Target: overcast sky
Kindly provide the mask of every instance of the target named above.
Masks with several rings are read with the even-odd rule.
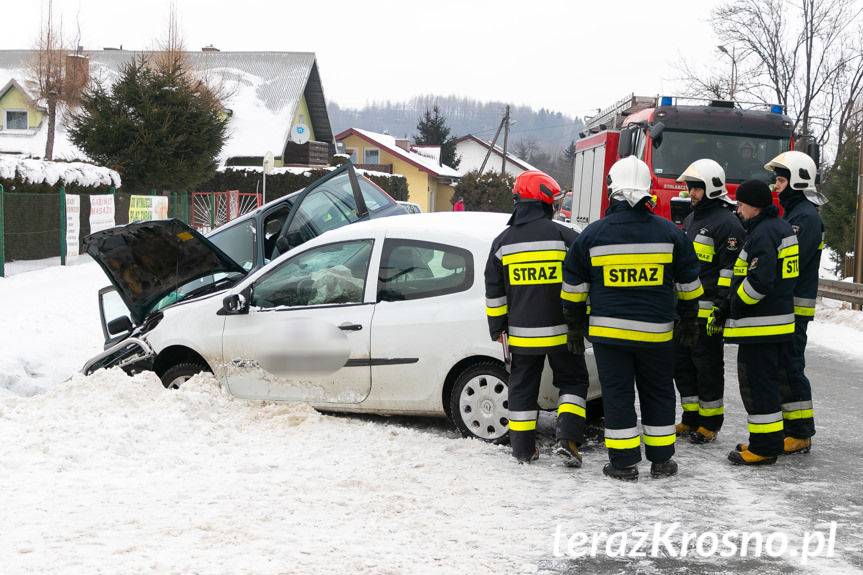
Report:
[[[224,51],[296,51],[316,53],[326,97],[344,107],[360,107],[373,100],[404,100],[419,94],[453,95],[549,109],[577,116],[590,115],[632,92],[648,96],[674,93],[678,73],[671,65],[685,56],[688,62],[721,64],[725,58],[730,74],[731,60],[716,49],[717,40],[707,21],[717,0],[447,0],[428,2],[380,0],[365,5],[354,0],[296,1],[176,0],[178,18],[187,49],[196,50],[211,44]],[[86,51],[118,46],[132,50],[152,48],[166,33],[171,0],[124,1],[110,0],[54,0],[55,23],[60,21],[71,45],[77,35]],[[15,25],[6,25],[0,39],[0,49],[32,49],[47,9],[48,0],[0,0],[4,4],[14,4]]]

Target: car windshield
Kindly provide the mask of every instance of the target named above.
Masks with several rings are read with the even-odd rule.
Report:
[[[758,179],[768,182],[773,181],[773,172],[765,169],[764,165],[777,155],[790,149],[790,139],[734,134],[677,131],[665,129],[661,145],[653,150],[653,169],[656,176],[675,179],[693,162],[699,159],[708,158],[716,161],[725,169],[726,181],[739,182],[748,179]]]

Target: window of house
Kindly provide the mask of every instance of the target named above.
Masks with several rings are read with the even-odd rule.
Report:
[[[363,164],[380,164],[380,153],[379,149],[368,149],[364,149],[364,157]]]
[[[357,163],[357,158],[358,152],[357,148],[346,148],[345,150],[345,154],[346,154],[350,157],[350,161],[355,164]]]
[[[8,130],[24,130],[28,129],[28,114],[27,110],[5,110],[4,119],[4,127]]]

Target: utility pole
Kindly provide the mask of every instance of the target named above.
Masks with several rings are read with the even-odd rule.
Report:
[[[490,145],[486,155],[479,171],[481,175],[484,171],[485,166],[495,145],[500,132],[504,125],[507,119],[506,115],[501,122]]]
[[[858,177],[857,200],[854,252],[854,283],[863,283],[863,125],[861,125],[861,134],[859,139],[860,149],[860,157],[858,163]]]
[[[510,116],[510,107],[508,104],[506,107],[504,119],[504,127],[505,125],[503,148],[503,155],[501,171],[501,175],[505,175],[506,171],[505,172],[507,153],[507,148],[508,134],[510,126],[509,118]]]

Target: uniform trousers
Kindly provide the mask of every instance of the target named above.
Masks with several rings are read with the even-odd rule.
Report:
[[[742,401],[748,414],[749,451],[762,456],[777,456],[784,450],[784,439],[779,369],[783,343],[773,342],[771,343],[739,343],[738,348],[738,376]]]
[[[807,334],[808,320],[802,320],[798,318],[795,323],[795,331],[791,341],[782,344],[780,376],[782,405],[785,435],[801,439],[812,437],[815,433],[811,387],[810,382],[804,373],[805,365],[805,359],[804,355],[807,342]]]
[[[605,421],[605,441],[612,465],[619,469],[633,465],[641,461],[641,435],[638,430],[635,406],[635,389],[638,391],[646,458],[651,461],[660,462],[670,459],[674,455],[676,398],[673,380],[674,347],[672,343],[648,346],[635,346],[598,343],[594,342],[593,347],[603,394],[603,405]]]
[[[517,457],[531,457],[535,450],[536,422],[538,414],[538,400],[541,378],[546,356],[545,354],[532,355],[513,352],[511,358],[511,371],[508,383],[508,409],[510,413],[510,439],[513,455]],[[589,376],[583,355],[574,355],[565,350],[561,352],[547,354],[549,364],[553,372],[553,383],[559,394],[558,416],[556,423],[556,439],[565,439],[575,441],[579,446],[584,440],[584,431],[586,399],[589,382]]]
[[[696,344],[686,347],[675,341],[674,375],[675,383],[680,396],[683,410],[682,423],[695,428],[702,427],[712,431],[720,431],[724,420],[724,348],[722,335],[707,335],[705,326],[701,326]]]

